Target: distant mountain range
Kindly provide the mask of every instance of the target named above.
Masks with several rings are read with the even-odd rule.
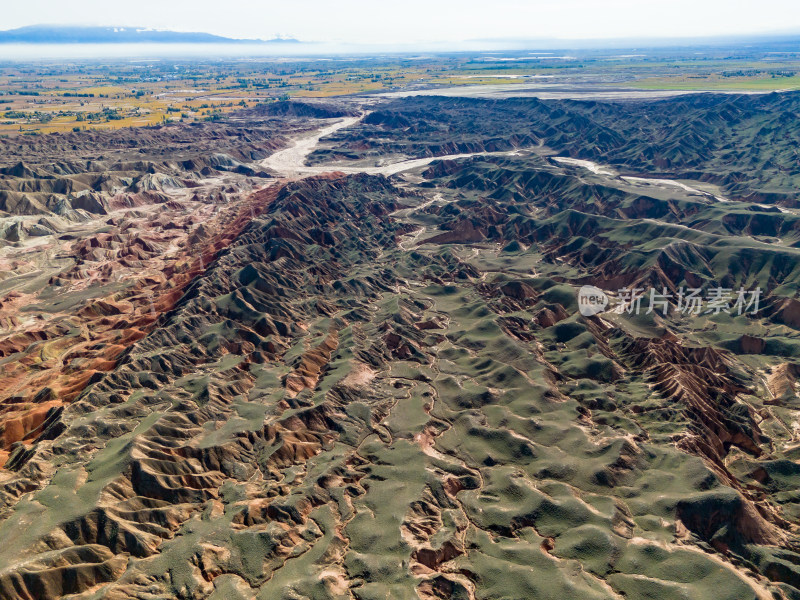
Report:
[[[157,43],[168,44],[172,43],[195,44],[235,44],[300,43],[295,39],[278,38],[269,40],[253,39],[238,39],[197,32],[177,32],[135,27],[73,26],[33,25],[4,31],[0,31],[0,44],[20,43],[25,44],[72,44]]]

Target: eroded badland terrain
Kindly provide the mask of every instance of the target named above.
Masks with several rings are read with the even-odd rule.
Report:
[[[656,100],[597,101],[420,97],[289,101],[236,110],[213,122],[0,139],[0,599],[438,599],[800,599],[800,195],[800,95],[773,95],[699,94]],[[624,289],[653,289],[671,297],[669,310],[580,312],[577,291],[595,285],[617,303]],[[761,290],[758,310],[678,311],[674,300],[685,289]]]

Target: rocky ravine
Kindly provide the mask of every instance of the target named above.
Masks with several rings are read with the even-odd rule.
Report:
[[[268,185],[223,207],[189,204],[172,214],[128,215],[104,234],[84,236],[63,252],[88,257],[63,284],[104,292],[83,313],[62,302],[52,324],[53,340],[22,339],[6,354],[20,392],[2,403],[27,432],[10,443],[0,486],[0,592],[1,598],[215,598],[798,598],[795,327],[795,215],[663,186],[638,184],[523,152],[515,156],[480,156],[437,162],[402,176],[332,173]],[[574,290],[586,282],[611,290],[626,285],[753,284],[765,289],[764,312],[737,319],[578,314]],[[25,330],[25,296],[4,298],[9,327]],[[52,397],[34,397],[41,373],[47,374]],[[121,291],[110,286],[120,263],[126,266]],[[24,403],[42,417],[24,422]],[[64,349],[76,330],[88,333]]]

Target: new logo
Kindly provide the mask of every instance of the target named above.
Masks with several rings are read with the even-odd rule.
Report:
[[[609,304],[608,296],[600,289],[593,286],[587,285],[580,288],[578,292],[578,304],[580,313],[584,316],[592,316],[603,312]]]

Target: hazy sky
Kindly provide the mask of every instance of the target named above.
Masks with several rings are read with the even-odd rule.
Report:
[[[800,31],[800,8],[797,0],[607,0],[402,0],[392,2],[357,0],[289,0],[256,2],[239,0],[136,0],[132,2],[104,0],[25,0],[4,3],[0,28],[4,29],[40,23],[143,26],[184,31],[204,31],[234,37],[269,38],[277,34],[289,35],[307,41],[386,43],[453,41],[487,38],[586,38],[706,36],[747,33]]]

